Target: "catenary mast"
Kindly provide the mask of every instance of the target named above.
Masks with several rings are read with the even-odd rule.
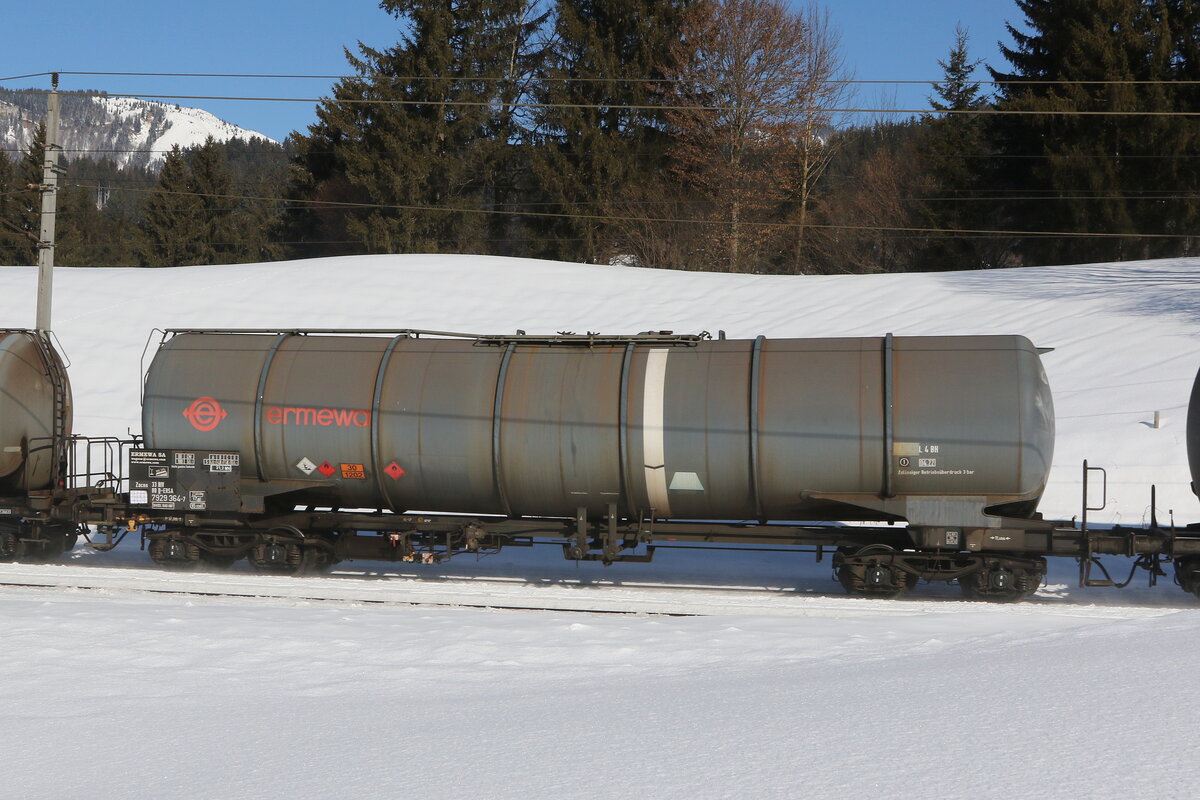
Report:
[[[36,329],[44,334],[51,330],[51,317],[57,189],[59,171],[58,160],[62,149],[59,139],[60,98],[58,92],[58,73],[52,73],[52,89],[48,96],[48,108],[44,154],[44,166],[43,183],[39,188],[42,193],[41,225],[38,246],[38,293],[36,319]]]

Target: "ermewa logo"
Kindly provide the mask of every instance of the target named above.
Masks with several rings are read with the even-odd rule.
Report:
[[[272,406],[267,408],[264,415],[265,421],[271,425],[289,425],[335,427],[369,427],[371,423],[371,412],[364,409],[346,409]]]
[[[186,409],[182,413],[197,430],[203,432],[211,432],[229,415],[215,398],[205,396],[198,398]]]

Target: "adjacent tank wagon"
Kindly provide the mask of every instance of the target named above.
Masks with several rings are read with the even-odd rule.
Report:
[[[55,505],[61,503],[66,492],[68,449],[72,420],[72,396],[64,362],[45,333],[26,329],[0,329],[0,560],[16,558],[50,559],[75,546],[75,523],[54,518]]]
[[[1191,477],[1191,489],[1200,498],[1200,372],[1198,372],[1195,380],[1190,398],[1187,425],[1187,448]]]
[[[157,352],[147,374],[143,415],[146,448],[237,451],[244,479],[293,487],[288,501],[338,506],[469,513],[501,516],[737,520],[905,520],[917,524],[986,525],[985,513],[1029,516],[1041,495],[1050,468],[1054,434],[1051,394],[1035,346],[1021,336],[712,340],[692,336],[439,338],[406,333],[389,338],[347,335],[186,332],[168,339]]]
[[[9,329],[0,331],[0,496],[19,492],[47,490],[53,485],[62,452],[54,443],[71,432],[71,391],[62,359],[43,334],[31,330]]]

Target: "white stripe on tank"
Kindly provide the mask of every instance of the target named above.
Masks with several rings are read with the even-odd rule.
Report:
[[[650,350],[647,355],[643,402],[643,451],[647,496],[655,517],[670,517],[665,464],[664,430],[665,380],[669,348],[656,348]]]

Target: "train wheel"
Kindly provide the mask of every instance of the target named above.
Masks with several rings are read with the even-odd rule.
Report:
[[[886,545],[871,545],[860,550],[839,553],[835,564],[839,581],[849,594],[856,596],[888,599],[901,596],[917,585],[919,576],[906,571],[895,564],[892,555],[895,551]]]
[[[1040,570],[1034,565],[998,561],[986,565],[979,570],[958,579],[965,598],[975,600],[995,602],[1016,602],[1031,596],[1042,583],[1045,573],[1044,566]]]
[[[317,574],[326,570],[336,561],[333,552],[332,542],[318,536],[305,536],[295,529],[283,528],[271,532],[277,535],[265,537],[253,547],[247,557],[253,569],[264,574],[293,575]]]
[[[300,566],[302,558],[302,550],[297,542],[264,541],[254,546],[248,556],[248,561],[254,570],[261,573],[290,575],[296,573]]]
[[[1200,557],[1189,557],[1175,560],[1175,568],[1176,580],[1182,589],[1200,598]]]
[[[165,568],[183,571],[196,570],[201,564],[201,555],[199,546],[181,539],[169,538],[159,538],[150,541],[147,549],[152,559],[156,564]]]
[[[0,528],[0,562],[12,561],[17,557],[19,545],[17,530],[8,526],[4,526]]]
[[[335,562],[332,550],[321,547],[311,547],[306,550],[305,556],[304,569],[300,574],[319,574],[329,570]]]
[[[65,550],[74,548],[77,538],[74,527],[57,525],[44,527],[38,525],[29,530],[25,541],[17,540],[15,554],[18,560],[34,563],[48,563],[60,557]]]

